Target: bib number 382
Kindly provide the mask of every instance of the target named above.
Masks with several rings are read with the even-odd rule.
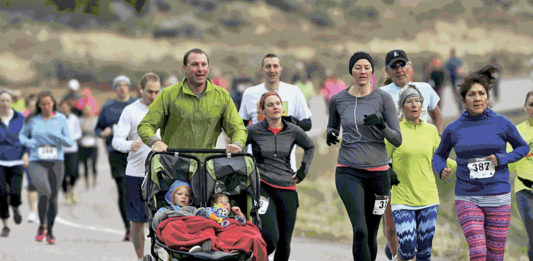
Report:
[[[387,206],[389,200],[389,196],[387,195],[375,195],[376,197],[373,212],[374,215],[383,215]]]
[[[477,158],[468,160],[467,166],[468,166],[470,177],[472,179],[479,179],[490,178],[494,176],[495,171],[495,167],[493,163],[486,157],[482,157],[484,158]]]
[[[38,149],[38,158],[44,160],[55,160],[58,158],[57,149],[55,146],[47,145],[43,145],[45,146],[40,146]]]

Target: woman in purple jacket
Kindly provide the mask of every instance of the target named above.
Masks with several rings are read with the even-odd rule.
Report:
[[[443,133],[441,142],[435,153],[433,160],[434,169],[441,177],[447,177],[451,171],[445,164],[451,150],[455,149],[457,165],[455,192],[455,201],[458,218],[469,247],[470,260],[503,260],[506,240],[510,220],[511,188],[509,176],[508,164],[517,161],[525,156],[529,150],[528,146],[522,138],[513,123],[505,116],[496,113],[487,107],[489,96],[489,87],[494,78],[493,73],[498,69],[489,65],[469,75],[459,87],[461,96],[466,109],[459,118],[446,127]],[[511,143],[513,151],[506,153],[506,143]]]

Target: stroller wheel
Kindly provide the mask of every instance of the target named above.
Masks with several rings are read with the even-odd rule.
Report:
[[[147,255],[143,257],[143,261],[155,261],[155,260],[151,255]]]

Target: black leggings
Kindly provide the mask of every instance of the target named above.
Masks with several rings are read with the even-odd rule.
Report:
[[[69,188],[73,188],[75,183],[79,176],[78,167],[78,152],[74,152],[72,153],[64,153],[64,178],[62,184],[62,186],[63,192],[67,192]]]
[[[79,152],[79,162],[80,160],[83,164],[84,172],[84,177],[89,177],[89,166],[88,162],[89,158],[91,160],[91,164],[93,175],[97,175],[97,170],[96,166],[97,162],[97,153],[98,155],[97,147],[81,147],[80,145]]]
[[[267,198],[268,200],[268,207],[265,214],[261,215],[260,216],[262,223],[261,233],[263,238],[267,245],[267,252],[270,254],[275,251],[274,261],[288,261],[290,254],[290,247],[292,235],[294,228],[296,219],[297,209],[299,205],[298,200],[297,192],[293,190],[285,190],[272,187],[261,182],[261,186],[260,190],[262,199]]]
[[[353,244],[352,249],[354,260],[358,260],[371,261],[376,259],[377,251],[377,234],[382,216],[373,214],[376,195],[389,195],[390,183],[388,171],[370,171],[345,167],[337,167],[335,179],[337,190],[344,204],[351,222],[353,231]]]
[[[23,175],[23,168],[21,165],[8,167],[6,166],[0,166],[0,218],[5,219],[9,218],[9,213],[8,206],[17,207],[21,204],[21,194]]]

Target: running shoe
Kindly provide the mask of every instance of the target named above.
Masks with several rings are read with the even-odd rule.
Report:
[[[27,222],[34,223],[39,223],[39,219],[36,213],[34,212],[30,212],[27,219],[29,221]]]
[[[196,253],[202,251],[202,247],[200,245],[196,245],[191,248],[190,249],[188,252],[191,253]]]
[[[45,237],[46,237],[47,233],[47,230],[43,227],[39,227],[38,230],[37,234],[35,238],[36,241],[39,242],[43,242]]]
[[[123,239],[123,241],[130,241],[130,230],[127,230],[125,235]]]
[[[47,243],[51,245],[55,244],[55,238],[53,234],[47,234],[46,237],[46,241],[49,242]]]
[[[13,215],[15,224],[19,225],[22,221],[22,217],[20,213],[18,208],[14,208],[13,211]]]
[[[1,232],[0,237],[8,237],[10,232],[10,229],[7,227],[3,227]]]

